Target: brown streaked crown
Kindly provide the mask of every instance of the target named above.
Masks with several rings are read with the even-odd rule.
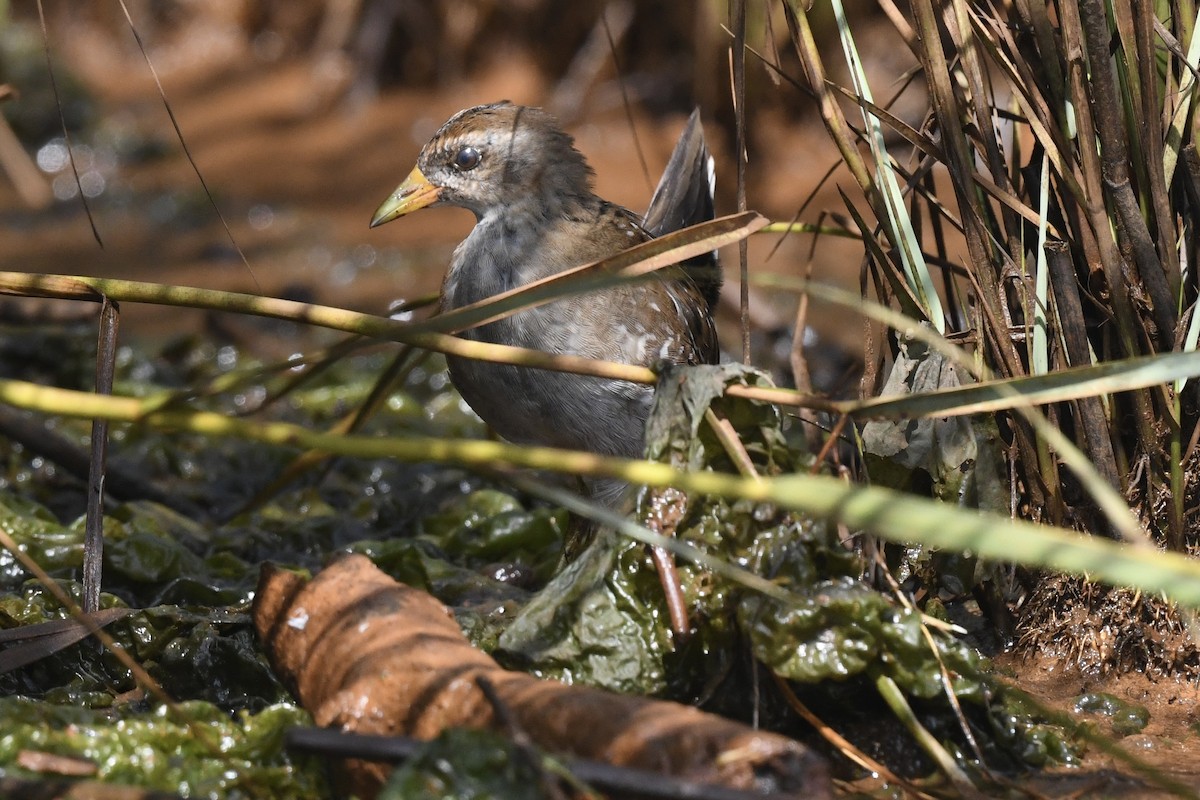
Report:
[[[540,109],[515,105],[506,101],[463,110],[447,121],[421,151],[417,165],[428,181],[440,190],[438,204],[454,205],[469,209],[480,219],[490,211],[531,203],[540,207],[543,214],[554,214],[559,207],[591,196],[591,171],[569,135],[562,131],[556,119]]]

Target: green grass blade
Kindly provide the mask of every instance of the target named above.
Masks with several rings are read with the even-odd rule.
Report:
[[[1043,152],[1041,168],[1038,235],[1036,251],[1035,276],[1035,294],[1033,308],[1032,344],[1030,353],[1031,371],[1034,375],[1045,374],[1049,369],[1049,353],[1047,313],[1049,306],[1049,278],[1045,252],[1049,195],[1049,165],[1047,155]]]
[[[592,454],[541,447],[524,447],[491,441],[470,441],[415,437],[375,437],[315,432],[290,423],[250,421],[207,411],[155,412],[151,404],[139,399],[52,388],[20,381],[0,380],[0,403],[73,418],[100,418],[216,437],[233,437],[280,446],[300,447],[343,456],[446,463],[485,468],[508,465],[572,474],[613,477],[652,486],[676,486],[684,491],[775,503],[788,509],[874,533],[892,541],[973,552],[981,557],[1083,575],[1113,584],[1161,593],[1186,606],[1200,608],[1200,561],[1179,554],[1129,546],[1051,526],[1016,520],[881,488],[854,485],[837,478],[799,474],[770,478],[750,478],[713,472],[682,472],[662,463],[602,457]]]
[[[986,381],[938,391],[907,395],[871,398],[862,401],[838,404],[840,409],[857,417],[943,417],[1011,410],[1156,386],[1200,375],[1200,352],[1178,352],[1131,358],[1022,378]]]
[[[1193,23],[1193,34],[1188,47],[1186,65],[1181,78],[1177,96],[1177,103],[1170,117],[1171,122],[1167,130],[1164,152],[1164,173],[1167,185],[1171,184],[1177,167],[1179,152],[1182,146],[1197,87],[1196,71],[1200,68],[1200,9]]]
[[[877,117],[863,108],[862,112],[869,145],[875,162],[876,179],[886,206],[887,220],[880,220],[891,228],[894,234],[891,238],[897,246],[908,283],[930,321],[939,333],[945,333],[945,316],[938,293],[916,237],[885,142],[882,125]],[[874,102],[870,87],[849,26],[841,0],[831,0],[840,38],[855,90],[868,103]]]

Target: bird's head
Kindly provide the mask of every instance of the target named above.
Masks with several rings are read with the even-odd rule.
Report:
[[[493,211],[530,204],[545,214],[552,214],[562,205],[591,193],[591,170],[567,133],[563,132],[556,119],[540,109],[503,102],[466,109],[450,118],[423,148],[412,172],[378,209],[370,225],[374,227],[426,206],[453,205],[471,210],[479,219]]]

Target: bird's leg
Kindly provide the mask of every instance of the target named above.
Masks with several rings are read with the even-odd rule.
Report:
[[[673,554],[665,548],[658,546],[651,546],[650,551],[663,590],[672,632],[679,639],[687,638],[691,633],[686,602],[679,580]],[[649,504],[650,512],[647,516],[647,524],[650,529],[665,537],[673,537],[687,510],[687,495],[677,489],[667,488],[652,491]]]

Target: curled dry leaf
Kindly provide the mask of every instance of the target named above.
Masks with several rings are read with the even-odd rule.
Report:
[[[336,561],[311,580],[265,565],[254,605],[254,624],[276,671],[318,724],[360,733],[431,738],[450,726],[481,727],[494,725],[494,709],[479,688],[478,678],[485,677],[517,723],[542,749],[737,788],[766,787],[808,798],[829,797],[830,785],[825,762],[798,742],[686,706],[542,680],[502,668],[466,640],[448,609],[427,593],[396,583],[364,556],[354,555]],[[370,796],[376,792],[390,768],[381,764],[348,762],[349,790]]]

